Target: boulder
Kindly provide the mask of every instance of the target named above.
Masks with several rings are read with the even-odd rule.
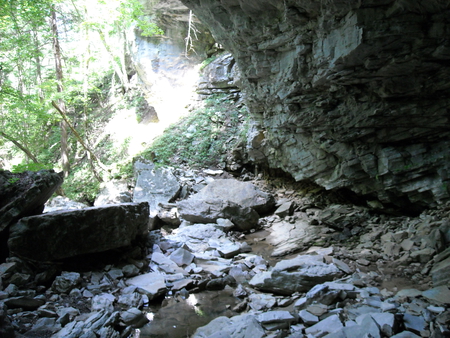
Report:
[[[341,274],[340,270],[334,263],[328,264],[323,261],[323,256],[319,255],[300,255],[295,258],[278,262],[271,270],[255,275],[249,283],[251,286],[261,290],[285,295],[289,295],[295,292],[303,292],[307,291],[314,286],[332,280]]]
[[[177,179],[174,175],[171,169],[165,168],[156,168],[154,164],[139,160],[135,162],[134,166],[137,178],[133,196],[133,202],[137,203],[142,202],[148,202],[150,209],[150,217],[155,218],[160,210],[159,203],[166,204],[172,201],[179,194],[181,187]]]
[[[0,231],[2,231],[7,227],[23,217],[34,215],[41,214],[44,209],[44,205],[50,197],[61,185],[63,181],[62,175],[51,170],[42,170],[37,172],[26,172],[18,174],[13,174],[7,171],[0,171]]]
[[[273,195],[262,191],[250,182],[243,182],[233,179],[216,179],[192,197],[206,201],[210,200],[219,199],[235,203],[244,208],[248,207],[253,209],[259,214],[264,214],[273,211],[275,204],[275,200]]]
[[[21,257],[39,261],[52,261],[90,253],[101,252],[122,247],[129,246],[133,240],[146,234],[148,230],[149,207],[147,203],[127,203],[111,206],[97,207],[61,212],[48,213],[40,215],[25,217],[11,227],[8,244],[11,251]]]
[[[194,197],[178,202],[178,210],[182,218],[193,223],[213,223],[221,218],[230,219],[237,228],[243,231],[249,230],[256,227],[259,219],[259,216],[257,212],[249,207],[243,207],[233,202],[217,198],[213,199],[204,199],[194,194]]]
[[[269,230],[270,232],[266,239],[267,242],[274,246],[274,249],[271,256],[278,257],[302,250],[308,247],[321,236],[321,234],[324,228],[321,226],[312,226],[305,221],[301,220],[296,220],[293,224],[283,221],[274,223]]]

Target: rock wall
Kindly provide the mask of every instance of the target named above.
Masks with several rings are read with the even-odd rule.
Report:
[[[399,206],[413,205],[430,206],[449,197],[449,150],[450,60],[450,5],[448,1],[434,0],[320,0],[266,0],[262,1],[242,0],[182,0],[211,30],[216,40],[231,51],[241,71],[240,85],[249,108],[258,125],[249,144],[258,145],[258,161],[288,172],[297,180],[309,179],[329,189],[346,187],[367,198]]]

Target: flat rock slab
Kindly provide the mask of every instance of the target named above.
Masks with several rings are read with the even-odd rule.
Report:
[[[8,244],[11,252],[21,257],[39,261],[50,261],[73,257],[84,254],[101,252],[130,245],[133,240],[146,234],[148,230],[149,210],[148,203],[129,203],[61,212],[48,213],[40,215],[22,218],[19,222],[11,226]]]
[[[298,220],[293,224],[286,222],[278,222],[273,224],[269,230],[271,231],[270,235],[267,237],[266,241],[275,247],[271,256],[276,257],[284,256],[284,255],[304,249],[312,243],[319,237],[323,227],[319,226],[312,226],[307,221]]]
[[[151,272],[146,274],[140,275],[127,280],[126,283],[128,285],[136,286],[139,293],[147,295],[150,301],[151,300],[159,296],[164,294],[167,290],[165,281],[165,277],[163,274]]]
[[[269,271],[263,272],[255,275],[249,283],[251,286],[261,290],[285,295],[289,295],[295,292],[303,292],[307,291],[316,285],[332,280],[336,277],[340,276],[341,273],[337,266],[332,263],[330,264],[324,263],[322,255],[300,255],[292,259],[280,261]]]
[[[198,328],[192,337],[193,338],[206,338],[210,337],[225,338],[261,338],[265,336],[264,330],[253,315],[245,314],[229,318],[225,317],[218,317],[205,326]]]

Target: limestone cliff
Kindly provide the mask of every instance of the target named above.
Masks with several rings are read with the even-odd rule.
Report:
[[[217,41],[232,52],[241,71],[240,85],[249,108],[259,125],[253,144],[261,147],[265,156],[258,158],[273,168],[279,168],[291,174],[297,180],[310,179],[329,189],[346,187],[361,195],[400,206],[412,203],[427,206],[449,197],[450,144],[448,123],[450,114],[450,2],[442,0],[249,0],[182,0],[211,30]]]

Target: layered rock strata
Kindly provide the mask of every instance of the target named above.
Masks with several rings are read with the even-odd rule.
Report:
[[[239,0],[225,1],[203,0],[182,0],[211,30],[217,41],[232,52],[241,72],[239,82],[249,108],[258,125],[253,139],[249,140],[250,149],[257,148],[258,157],[252,159],[289,173],[297,180],[309,179],[329,189],[348,188],[361,195],[399,206],[414,204],[426,206],[448,198],[448,173],[450,168],[448,150],[450,144],[448,131],[450,82],[449,75],[450,44],[448,38],[450,31],[450,4],[445,1],[386,0],[380,1],[317,1],[305,0],[263,1]]]

